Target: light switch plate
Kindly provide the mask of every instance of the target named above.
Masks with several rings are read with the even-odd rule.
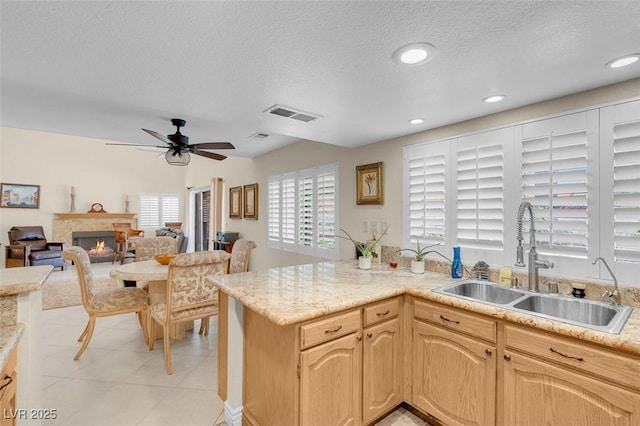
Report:
[[[370,227],[371,233],[373,233],[377,234],[378,232],[378,222],[376,221],[371,221],[370,223]]]
[[[368,233],[369,231],[369,222],[367,221],[363,221],[362,224],[362,232]]]

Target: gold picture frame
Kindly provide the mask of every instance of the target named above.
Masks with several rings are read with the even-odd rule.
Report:
[[[255,184],[244,185],[244,218],[249,219],[258,219],[258,183],[253,183]]]
[[[231,187],[229,190],[229,218],[242,218],[242,207],[243,203],[242,196],[243,195],[242,190],[242,186],[235,187]]]
[[[357,199],[356,201],[358,205],[371,204],[384,204],[383,183],[383,162],[380,162],[358,166],[356,167],[357,191]]]
[[[22,208],[39,209],[40,197],[40,185],[5,183],[0,183],[0,207],[7,208]]]

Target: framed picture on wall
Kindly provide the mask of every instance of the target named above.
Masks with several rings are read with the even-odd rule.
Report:
[[[383,189],[383,162],[369,164],[356,167],[357,191],[357,205],[368,204],[384,204]]]
[[[242,218],[242,186],[236,186],[238,187],[233,187],[229,189],[229,218]]]
[[[0,207],[11,208],[26,208],[39,209],[40,189],[39,185],[18,184],[8,183],[0,183],[0,195],[1,193]]]
[[[258,183],[248,185],[244,185],[244,218],[249,219],[258,219]]]

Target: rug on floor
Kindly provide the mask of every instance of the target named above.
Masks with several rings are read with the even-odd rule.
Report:
[[[45,282],[42,288],[42,309],[45,310],[78,305],[82,304],[80,289],[75,266],[69,266],[66,271],[54,270]],[[97,292],[115,288],[119,285],[117,281],[109,276],[109,272],[116,266],[109,263],[97,263],[92,265],[92,269],[95,287]]]

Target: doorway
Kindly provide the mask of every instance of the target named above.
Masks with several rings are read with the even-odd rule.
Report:
[[[208,251],[209,249],[210,212],[211,200],[211,192],[209,188],[203,188],[195,191],[194,196],[194,251]]]

